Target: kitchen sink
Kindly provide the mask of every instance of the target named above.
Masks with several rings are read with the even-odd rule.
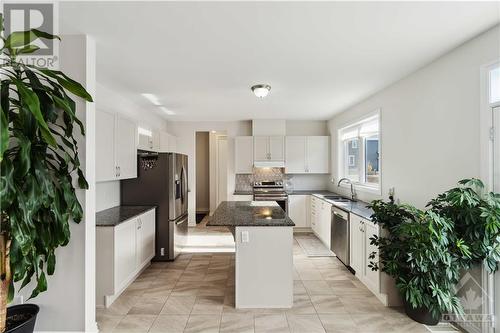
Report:
[[[336,202],[351,202],[351,200],[340,196],[324,196],[325,199],[330,200]]]

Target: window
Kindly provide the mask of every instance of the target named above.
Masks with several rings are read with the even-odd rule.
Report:
[[[380,189],[380,138],[379,111],[377,113],[357,122],[340,129],[338,133],[339,137],[339,178],[348,178],[354,183],[367,188],[376,190]]]

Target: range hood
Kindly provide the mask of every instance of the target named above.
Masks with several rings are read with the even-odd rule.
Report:
[[[284,168],[285,166],[285,162],[283,161],[254,161],[254,167],[257,168]]]

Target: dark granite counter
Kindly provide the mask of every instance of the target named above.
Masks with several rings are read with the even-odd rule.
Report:
[[[332,195],[336,194],[327,190],[291,190],[286,192],[289,195],[307,195],[318,194],[328,195]]]
[[[283,209],[276,203],[271,201],[223,201],[217,208],[207,224],[209,226],[225,226],[229,227],[248,226],[281,226],[292,227],[296,225],[293,222],[287,215]]]
[[[142,214],[156,207],[154,206],[116,206],[96,213],[96,226],[114,227],[115,226],[130,219]]]
[[[348,202],[335,202],[324,198],[325,195],[339,195],[333,192],[323,191],[327,193],[318,192],[314,192],[311,194],[337,207],[345,210],[369,220],[371,220],[371,215],[373,214],[373,210],[367,207],[368,203],[362,201]]]
[[[234,191],[233,195],[253,195],[253,191]]]

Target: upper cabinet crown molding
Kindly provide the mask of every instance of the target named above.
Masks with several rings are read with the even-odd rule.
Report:
[[[96,163],[96,182],[133,178],[137,177],[137,154],[136,147],[137,127],[135,123],[131,120],[115,114],[97,110],[96,113],[96,160],[100,163]]]
[[[285,160],[286,162],[285,173],[290,174],[325,174],[329,173],[329,158],[330,136],[286,136],[285,153]]]

